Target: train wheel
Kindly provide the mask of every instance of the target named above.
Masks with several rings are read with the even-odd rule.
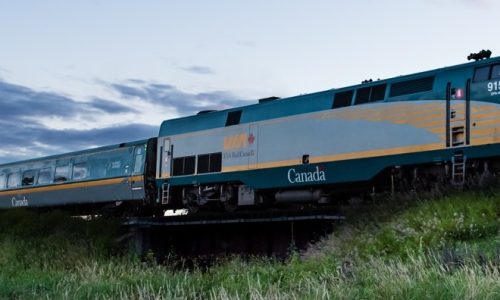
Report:
[[[190,215],[198,213],[200,209],[200,206],[196,203],[192,202],[187,205],[188,214],[190,214]]]
[[[185,203],[186,207],[188,210],[189,214],[195,214],[199,212],[200,206],[197,200],[197,196],[191,193],[188,193],[185,197],[183,201]]]
[[[235,212],[238,208],[238,204],[234,201],[230,200],[224,202],[224,207],[225,211],[231,213]]]

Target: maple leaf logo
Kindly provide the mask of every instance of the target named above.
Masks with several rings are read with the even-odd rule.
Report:
[[[251,133],[248,137],[248,142],[251,146],[253,144],[255,140],[255,136]]]

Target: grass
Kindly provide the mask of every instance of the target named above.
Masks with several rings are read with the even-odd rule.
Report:
[[[219,262],[208,270],[175,268],[168,265],[159,265],[149,257],[140,261],[115,240],[120,234],[117,222],[103,219],[89,221],[73,218],[61,212],[40,213],[18,210],[0,212],[0,298],[37,299],[41,298],[74,299],[107,299],[111,298],[134,299],[388,299],[500,299],[500,192],[485,194],[468,192],[439,198],[407,199],[386,197],[367,205],[346,210],[347,222],[339,225],[333,234],[304,253],[294,253],[285,263],[263,258],[244,260],[236,257]]]

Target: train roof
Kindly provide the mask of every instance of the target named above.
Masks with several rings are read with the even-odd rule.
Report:
[[[14,165],[17,165],[42,161],[58,159],[70,157],[74,157],[82,155],[113,150],[121,148],[139,145],[146,144],[148,140],[141,140],[112,145],[110,145],[88,149],[71,152],[42,157],[31,159],[6,163],[4,164],[0,164],[0,169]]]
[[[232,114],[236,118],[241,118],[237,124],[249,123],[274,118],[282,117],[297,114],[329,109],[331,108],[331,102],[334,94],[366,87],[373,87],[378,85],[395,83],[433,76],[446,72],[463,69],[473,69],[485,65],[500,63],[500,56],[492,58],[439,68],[407,75],[402,75],[385,79],[347,86],[341,88],[331,89],[313,93],[294,96],[283,98],[277,98],[265,99],[259,103],[217,111],[211,111],[189,116],[173,119],[163,121],[160,128],[159,136],[165,136],[185,133],[227,126]],[[402,100],[401,97],[394,97],[394,100]]]

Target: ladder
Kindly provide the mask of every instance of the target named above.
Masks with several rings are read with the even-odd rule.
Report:
[[[463,154],[462,152],[457,152],[453,155],[452,160],[452,184],[455,185],[463,185],[465,181],[466,171],[466,158]]]
[[[169,204],[170,196],[170,186],[169,182],[164,182],[162,186],[162,197],[161,201],[162,205],[166,205]]]

